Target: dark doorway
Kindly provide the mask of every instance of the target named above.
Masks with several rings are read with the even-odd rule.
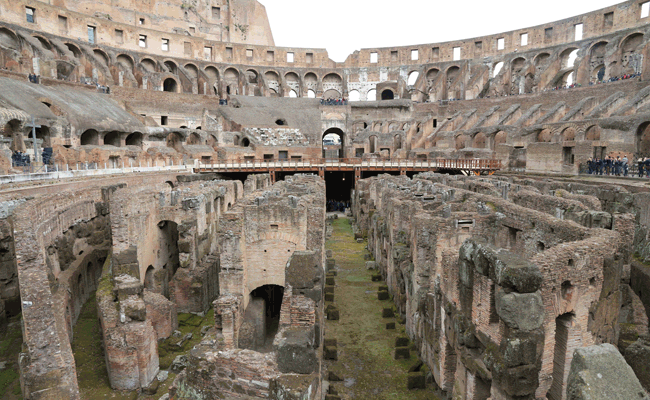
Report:
[[[245,312],[244,319],[239,332],[239,347],[254,350],[260,352],[268,352],[272,351],[272,344],[279,327],[279,322],[283,296],[284,294],[284,287],[277,285],[265,285],[255,289],[250,293],[249,302]]]
[[[325,172],[326,192],[328,211],[338,211],[339,204],[332,204],[332,202],[339,203],[344,203],[346,208],[350,200],[350,193],[354,186],[354,172],[350,171],[330,171]]]
[[[394,99],[394,94],[392,90],[387,89],[383,91],[382,90],[381,99],[384,100],[390,100]]]
[[[177,85],[176,81],[172,78],[167,78],[163,83],[163,91],[168,92],[177,92]]]

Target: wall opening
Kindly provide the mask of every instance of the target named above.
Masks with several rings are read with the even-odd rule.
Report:
[[[562,400],[564,383],[568,376],[574,348],[578,347],[578,343],[570,341],[574,329],[575,317],[572,313],[566,313],[556,318],[555,342],[553,364],[553,381],[547,397],[551,400]]]
[[[163,84],[163,91],[168,92],[172,92],[176,93],[177,91],[178,86],[176,81],[172,78],[166,78]]]
[[[272,344],[279,327],[280,314],[284,292],[284,287],[276,285],[265,285],[255,289],[250,293],[248,305],[245,312],[244,319],[239,331],[239,347],[264,353],[272,351],[273,347]]]
[[[99,143],[99,135],[97,131],[92,129],[86,131],[81,135],[80,140],[80,144],[83,145],[98,145]]]
[[[322,154],[323,158],[330,159],[335,159],[344,158],[344,133],[341,129],[337,128],[330,128],[324,132],[322,140]]]
[[[389,89],[385,89],[381,94],[381,99],[384,100],[390,100],[394,99],[394,95],[393,91]]]

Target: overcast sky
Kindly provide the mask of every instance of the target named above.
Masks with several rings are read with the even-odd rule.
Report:
[[[349,54],[362,48],[399,46],[431,43],[470,38],[543,24],[595,10],[622,2],[610,0],[459,0],[453,1],[419,0],[400,0],[396,1],[376,0],[258,0],[266,7],[276,46],[326,48],[331,59],[342,63]]]

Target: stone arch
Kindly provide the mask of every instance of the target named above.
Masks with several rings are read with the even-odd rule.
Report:
[[[650,122],[645,122],[638,126],[636,137],[637,151],[638,155],[645,157],[650,157]]]
[[[338,151],[338,158],[345,158],[345,133],[339,128],[333,127],[326,130],[322,135],[322,141],[321,139],[323,158],[326,158],[324,145],[325,137],[329,135],[335,135],[339,137],[340,141],[340,148]]]
[[[66,42],[65,45],[67,48],[73,55],[76,59],[80,59],[82,57],[82,53],[79,47],[76,45],[75,44]]]
[[[82,146],[85,145],[98,145],[99,143],[99,134],[96,130],[92,129],[89,129],[82,133],[80,137],[80,143]]]
[[[586,129],[585,134],[585,140],[595,141],[599,141],[600,139],[600,128],[596,125],[591,125]]]
[[[479,132],[474,136],[472,146],[474,148],[487,148],[488,146],[488,139],[486,135],[482,132]]]
[[[550,54],[547,52],[543,52],[538,54],[534,57],[534,62],[535,66],[538,66],[543,64],[547,62],[550,58]]]
[[[197,66],[192,63],[188,63],[184,65],[184,68],[190,77],[194,79],[198,78],[199,74],[199,70]]]
[[[426,76],[428,82],[429,80],[429,84],[433,84],[434,81],[438,78],[440,71],[438,68],[432,68],[428,70]]]
[[[284,287],[276,284],[264,284],[250,291],[241,326],[239,330],[238,339],[238,348],[247,349],[265,353],[273,350],[272,344],[279,328],[280,315],[283,301],[284,291]]]
[[[289,98],[297,98],[298,96],[297,92],[296,91],[292,89],[293,90],[290,90],[289,94]]]
[[[157,70],[157,63],[153,60],[149,58],[143,58],[140,62],[140,66],[146,71],[150,73],[155,73]]]
[[[354,89],[354,90],[349,91],[348,97],[350,102],[357,101],[361,100],[360,99],[360,93],[358,90]]]
[[[210,81],[217,81],[219,78],[219,71],[216,67],[209,65],[204,68],[204,71],[206,75]]]
[[[464,135],[459,135],[455,137],[455,146],[456,150],[460,150],[465,148],[467,144],[467,141],[468,137]]]
[[[575,141],[575,137],[576,133],[575,129],[572,127],[568,127],[564,129],[563,129],[561,134],[562,138],[562,141]]]
[[[418,79],[420,74],[419,71],[411,71],[408,75],[407,85],[414,86],[416,83]]]
[[[216,148],[218,145],[218,141],[215,135],[211,134],[209,134],[206,141],[207,145],[213,148]]]
[[[300,85],[300,79],[297,73],[293,72],[289,72],[285,74],[285,80],[290,86],[293,85]]]
[[[339,98],[341,97],[341,93],[338,90],[334,89],[327,89],[323,94],[323,98],[326,99],[334,99]]]
[[[19,50],[20,46],[20,42],[16,34],[11,30],[7,28],[2,27],[0,30],[0,46],[8,48],[15,50]]]
[[[50,147],[51,143],[50,130],[48,126],[42,125],[41,124],[41,128],[35,128],[36,138],[42,140],[42,146],[40,146],[44,148],[46,147]],[[30,138],[34,137],[30,129],[28,136]]]
[[[37,39],[40,43],[44,49],[55,52],[54,51],[53,47],[49,40],[39,35],[33,35],[33,37]]]
[[[578,54],[579,49],[574,47],[570,47],[560,52],[561,65],[561,69],[571,68],[574,67]]]
[[[178,66],[174,61],[170,60],[166,60],[165,62],[164,60],[164,65],[170,74],[178,75]]]
[[[309,89],[307,92],[307,97],[310,98],[316,98],[316,92],[313,90]]]
[[[309,95],[309,91],[313,91],[314,96],[312,97],[315,98],[316,96],[316,92],[318,88],[318,77],[315,73],[311,72],[307,72],[304,76],[303,78],[303,82],[305,86],[308,90],[308,97],[310,97]]]
[[[97,49],[93,49],[93,53],[96,59],[104,65],[107,66],[109,65],[109,57],[106,52],[100,49],[96,48]]]
[[[166,141],[166,146],[172,148],[179,152],[183,152],[183,144],[182,146],[183,139],[183,135],[178,132],[172,132],[167,136]]]
[[[499,131],[494,137],[494,144],[497,145],[501,144],[505,144],[507,140],[507,136],[506,132],[502,131]]]
[[[104,145],[111,145],[116,147],[120,147],[120,141],[121,133],[116,131],[112,131],[110,132],[105,134],[103,140]]]
[[[394,92],[389,88],[387,88],[383,90],[381,94],[381,99],[384,100],[391,100],[395,98]]]
[[[223,78],[226,83],[226,90],[227,94],[235,95],[239,93],[239,77],[240,75],[238,70],[232,67],[228,67],[224,72]]]
[[[550,130],[551,129],[545,128],[547,129],[542,129],[537,135],[536,142],[550,143],[552,139],[552,134]]]
[[[504,65],[504,62],[502,61],[499,62],[493,65],[493,70],[492,77],[494,77],[498,76],[502,69]]]
[[[124,54],[119,54],[116,58],[117,63],[124,67],[126,69],[130,71],[133,71],[134,67],[134,62],[132,57],[128,55]]]
[[[143,134],[139,132],[133,132],[127,136],[125,142],[126,146],[135,146],[142,147],[143,141]]]
[[[199,134],[192,132],[188,137],[186,143],[186,144],[191,145],[198,145],[202,144],[202,140]]]
[[[642,33],[634,33],[629,35],[621,41],[621,74],[628,74],[641,73],[643,64],[643,56],[640,51],[642,47],[644,36]]]
[[[376,101],[376,89],[370,89],[367,93],[366,97],[368,101]]]
[[[460,69],[457,65],[453,65],[448,68],[445,73],[446,78],[443,98],[448,99],[457,99],[461,98],[459,91],[453,89],[456,89],[456,83],[460,76]]]
[[[252,69],[248,69],[246,72],[246,82],[250,84],[258,84],[259,74],[256,70]]]
[[[175,78],[169,77],[164,80],[163,85],[163,91],[167,92],[178,93],[179,89],[179,87],[178,83]]]

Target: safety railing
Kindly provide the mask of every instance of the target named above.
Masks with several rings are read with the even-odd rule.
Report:
[[[501,160],[491,159],[445,159],[423,160],[364,160],[357,158],[329,159],[320,158],[316,159],[288,160],[262,160],[258,159],[248,160],[233,160],[214,162],[199,162],[197,167],[201,169],[224,170],[249,169],[290,169],[345,168],[361,168],[436,169],[477,170],[496,170],[501,169]]]

